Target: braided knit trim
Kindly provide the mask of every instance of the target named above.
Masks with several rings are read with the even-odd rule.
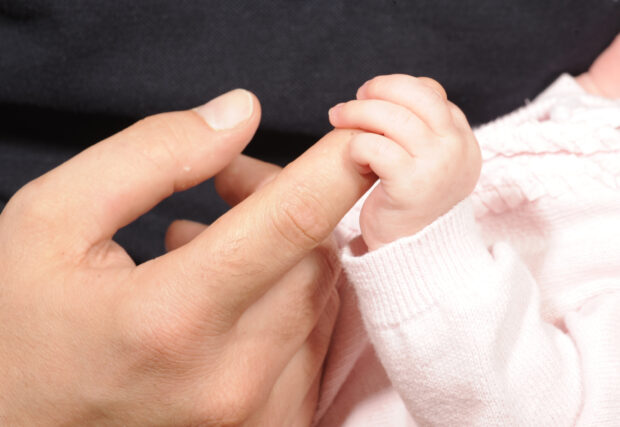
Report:
[[[532,202],[546,196],[554,197],[575,195],[600,189],[617,190],[620,186],[620,100],[613,100],[587,94],[570,75],[564,74],[532,102],[510,114],[480,127],[475,130],[481,149],[483,160],[483,168],[479,182],[472,196],[477,218],[490,212],[499,213],[528,201]]]

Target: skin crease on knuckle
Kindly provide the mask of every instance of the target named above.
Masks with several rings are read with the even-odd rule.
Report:
[[[417,127],[419,119],[409,110],[404,107],[398,106],[394,109],[392,114],[386,115],[390,118],[391,126],[405,128],[403,129],[411,128],[415,129]]]
[[[253,243],[250,232],[242,226],[237,229],[232,230],[228,233],[226,239],[221,239],[212,243],[213,247],[209,250],[211,262],[206,263],[202,257],[196,257],[191,259],[191,263],[187,269],[195,275],[199,271],[198,278],[204,283],[209,283],[213,277],[225,277],[235,279],[236,282],[243,282],[239,279],[250,278],[262,272],[269,267],[269,261],[260,259],[249,259],[238,256],[245,249],[251,247]],[[249,223],[247,227],[251,230],[254,224]],[[236,292],[244,292],[243,288],[239,288]],[[270,207],[266,200],[264,206]]]
[[[45,227],[53,226],[54,221],[55,204],[45,197],[48,193],[46,190],[46,177],[43,176],[29,182],[18,190],[9,201],[1,213],[2,217],[10,221],[16,221],[20,223],[20,228],[24,227],[29,232],[33,231],[29,225],[35,226],[40,223]]]
[[[274,230],[295,248],[312,249],[320,243],[332,226],[326,214],[325,202],[321,201],[314,193],[312,189],[300,183],[290,186],[292,188],[285,197],[280,197],[278,201],[272,205],[272,209],[276,209],[273,215],[268,216],[272,219]]]
[[[195,398],[195,403],[191,409],[193,421],[189,425],[212,426],[238,426],[245,425],[245,423],[268,398],[263,386],[264,380],[258,372],[266,365],[257,361],[253,367],[243,366],[243,362],[236,361],[234,365],[237,370],[229,373],[225,372],[219,377],[223,380],[212,384],[208,387],[203,387],[203,392]]]
[[[205,331],[203,322],[194,320],[205,318],[196,315],[197,307],[187,302],[179,301],[177,297],[174,305],[164,293],[158,293],[149,298],[144,298],[144,294],[132,295],[122,298],[120,303],[114,309],[115,329],[119,339],[119,345],[130,358],[134,366],[140,366],[142,370],[150,370],[154,372],[160,370],[168,372],[175,371],[182,372],[190,367],[192,362],[200,359],[203,346],[197,344],[208,337],[210,343],[217,347],[218,336],[226,336],[220,329],[225,331],[225,327],[217,328],[212,323],[213,318],[209,317],[210,325],[212,332]],[[173,287],[176,285],[163,283],[161,287]]]
[[[62,261],[72,265],[78,265],[90,243],[80,236],[72,235],[70,242],[67,234],[54,232],[67,226],[66,217],[63,213],[62,198],[56,197],[49,198],[49,179],[45,175],[28,183],[18,190],[9,201],[0,215],[0,230],[3,242],[14,241],[15,243],[10,252],[14,259],[22,247],[24,251],[24,255],[31,259],[36,253],[38,257],[51,260],[55,259],[54,263]],[[57,249],[60,244],[62,249]]]
[[[182,165],[179,160],[178,147],[190,146],[191,139],[181,123],[187,121],[182,113],[166,113],[153,116],[143,119],[139,123],[140,127],[150,129],[138,135],[149,135],[148,141],[142,138],[142,143],[138,145],[139,149],[139,154],[147,161],[151,163],[159,170],[164,170],[170,168],[171,163],[169,159],[173,159],[173,165],[178,168]],[[157,138],[152,138],[153,135],[157,135]]]

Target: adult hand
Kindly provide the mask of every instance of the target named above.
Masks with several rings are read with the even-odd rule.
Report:
[[[268,402],[261,407],[260,413],[252,415],[250,424],[263,425],[299,426],[310,425],[313,418],[319,396],[321,367],[330,342],[331,334],[338,313],[339,303],[338,295],[331,286],[340,268],[335,257],[336,247],[330,237],[302,260],[298,265],[296,274],[288,274],[279,281],[277,288],[292,290],[289,296],[273,297],[281,291],[272,291],[272,300],[266,299],[262,303],[278,307],[283,304],[293,304],[291,308],[303,306],[313,300],[315,296],[298,293],[300,283],[310,283],[309,291],[333,292],[312,333],[295,356],[298,360],[289,367],[286,376],[281,376],[277,389],[272,392]],[[277,177],[281,170],[278,166],[245,156],[240,155],[215,177],[215,186],[218,193],[230,206],[235,206],[259,189]],[[177,220],[171,224],[166,235],[166,249],[172,251],[188,243],[198,236],[208,227],[204,224],[187,220]],[[325,265],[314,264],[322,255],[329,264]],[[324,282],[306,282],[313,277],[324,277]],[[285,326],[290,333],[295,334],[296,324]],[[299,267],[304,262],[309,268]],[[330,269],[321,273],[322,268]],[[278,301],[278,298],[291,299]],[[318,255],[318,259],[311,259]]]
[[[323,243],[339,219],[371,184],[368,178],[359,175],[345,159],[349,131],[332,132],[270,182],[250,196],[192,240],[165,255],[137,267],[112,238],[116,231],[174,192],[194,185],[217,173],[237,155],[254,134],[260,114],[258,101],[247,92],[237,89],[193,111],[161,114],[144,120],[94,146],[22,188],[9,202],[0,216],[0,419],[3,425],[79,424],[172,425],[270,424],[280,421],[304,422],[310,415],[292,415],[312,411],[306,396],[318,379],[325,345],[337,300],[332,286],[337,274],[332,250]],[[317,322],[326,309],[331,322]]]

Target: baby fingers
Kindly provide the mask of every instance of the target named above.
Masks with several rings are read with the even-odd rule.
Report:
[[[361,100],[366,99],[375,99],[387,101],[404,107],[409,110],[421,120],[436,134],[441,136],[450,132],[454,127],[453,120],[447,99],[446,93],[442,86],[434,80],[426,77],[417,78],[412,76],[400,74],[377,76],[361,86],[357,93],[357,98]]]
[[[387,101],[371,99],[369,100],[353,100],[333,107],[329,112],[330,123],[336,128],[352,128],[359,129],[385,136],[396,142],[407,152],[411,155],[418,155],[429,144],[435,143],[436,137],[425,123],[407,108]]]
[[[389,182],[399,178],[407,176],[413,166],[413,157],[403,148],[395,142],[384,136],[371,133],[359,133],[350,141],[349,150],[351,158],[355,163],[360,173],[365,173],[374,172],[384,182]]]

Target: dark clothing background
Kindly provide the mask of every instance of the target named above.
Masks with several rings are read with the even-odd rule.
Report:
[[[208,0],[118,0],[114,1],[56,0],[0,0],[0,209],[20,186],[65,160],[83,148],[152,113],[193,107],[229,89],[242,86],[256,93],[262,103],[264,120],[247,153],[283,164],[293,159],[329,129],[327,108],[353,97],[358,86],[375,75],[395,72],[434,77],[445,86],[450,98],[466,112],[472,124],[478,124],[514,109],[539,92],[561,72],[581,73],[620,30],[620,2],[616,0],[418,0],[414,1],[394,0],[280,0],[276,1]],[[215,194],[209,182],[173,197],[118,234],[117,239],[139,263],[163,252],[163,232],[173,218],[181,217],[210,222],[227,208]]]

